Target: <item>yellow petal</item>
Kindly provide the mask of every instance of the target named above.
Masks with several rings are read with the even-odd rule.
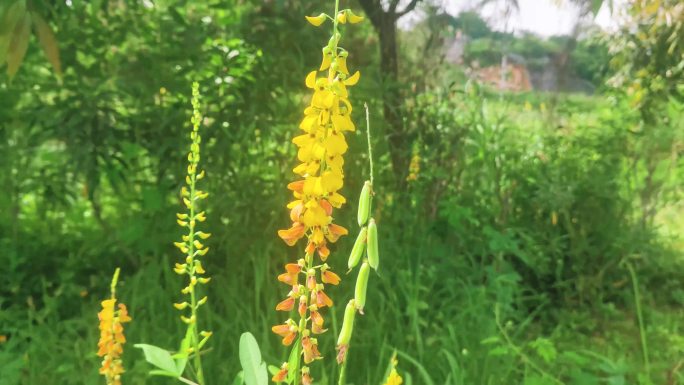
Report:
[[[316,83],[316,77],[317,71],[313,71],[309,73],[306,78],[305,83],[308,88],[314,88]]]
[[[325,139],[324,145],[328,156],[332,156],[344,154],[347,151],[348,147],[344,137],[340,134],[332,134]]]
[[[332,60],[332,56],[331,53],[327,52],[324,49],[323,54],[322,63],[319,69],[319,71],[323,71],[329,68],[331,64]]]
[[[338,13],[337,17],[337,21],[342,24],[344,24],[347,22],[347,18],[346,11],[342,11]]]
[[[326,14],[322,13],[317,16],[306,16],[306,20],[311,24],[318,27],[319,26],[324,23],[326,19]]]
[[[349,72],[347,68],[346,61],[347,58],[342,56],[338,56],[336,61],[338,66],[339,72],[341,72],[347,75],[349,75]]]
[[[348,86],[352,86],[356,84],[359,80],[360,76],[360,72],[358,71],[356,71],[353,75],[344,80],[344,84]]]
[[[348,115],[333,115],[331,118],[334,126],[336,130],[341,131],[354,131],[355,129],[354,123],[353,123]]]

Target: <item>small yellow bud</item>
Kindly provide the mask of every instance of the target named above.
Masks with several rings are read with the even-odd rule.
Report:
[[[194,245],[196,249],[200,250],[204,248],[204,245],[200,242],[198,241],[200,240],[194,240],[193,245]]]
[[[201,336],[207,338],[205,337],[209,337],[213,335],[213,332],[209,331],[201,331],[200,334]]]
[[[208,299],[208,298],[209,297],[205,296],[197,302],[197,306],[200,306],[206,303]]]
[[[189,305],[189,303],[185,302],[181,303],[174,303],[173,305],[176,309],[181,310],[182,310],[188,307]]]
[[[183,198],[183,201],[186,207],[189,208],[191,207],[191,201],[189,199],[185,198]]]
[[[205,171],[203,170],[196,176],[196,180],[200,180],[200,179],[204,178],[205,174]]]
[[[180,226],[185,227],[187,226],[188,222],[180,220],[177,220],[177,222]]]
[[[364,250],[365,246],[366,239],[367,233],[367,227],[363,227],[360,231],[354,244],[348,260],[348,267],[350,270],[356,266],[360,260]]]
[[[195,234],[199,237],[204,240],[208,239],[211,235],[210,233],[205,233],[201,231],[199,231]]]
[[[342,11],[340,11],[337,15],[337,21],[342,24],[344,24],[348,21],[347,20],[346,10]]]
[[[199,250],[195,253],[197,253],[197,255],[203,256],[207,254],[209,250],[208,246],[207,248],[201,249],[203,250]]]
[[[200,261],[198,259],[195,264],[195,272],[199,274],[204,274],[205,272],[202,265]]]
[[[306,20],[311,24],[317,27],[323,24],[328,16],[324,13],[322,13],[317,16],[306,16]]]
[[[188,215],[184,213],[176,213],[177,217],[179,220],[183,220],[188,218]]]
[[[364,262],[361,267],[356,281],[354,302],[357,309],[363,314],[363,309],[365,305],[367,289],[370,267],[368,263]]]
[[[201,212],[195,216],[195,219],[200,222],[204,222],[206,220],[206,216],[204,211]]]
[[[364,20],[365,18],[361,16],[359,16],[355,14],[349,9],[350,10],[346,10],[347,12],[348,23],[354,24],[358,23]]]
[[[188,294],[193,291],[192,287],[190,286],[188,286],[184,288],[181,291],[181,293],[186,294]]]
[[[186,197],[190,195],[188,191],[186,186],[183,186],[181,189],[181,196]]]
[[[368,257],[368,261],[370,265],[373,269],[377,271],[379,264],[378,239],[377,230],[377,226],[375,221],[372,217],[369,222],[368,229],[368,238],[367,242],[368,252],[367,250]]]
[[[211,279],[212,278],[199,278],[198,281],[203,284],[207,284]]]

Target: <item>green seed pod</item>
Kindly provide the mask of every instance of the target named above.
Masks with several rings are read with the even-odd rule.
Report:
[[[367,288],[370,269],[369,263],[364,262],[361,267],[356,281],[354,303],[355,301],[355,306],[363,315],[363,309],[365,305]]]
[[[352,335],[354,321],[356,310],[353,299],[348,302],[346,306],[344,316],[342,327],[338,338],[337,345],[345,345],[349,344],[350,339]]]
[[[379,264],[378,240],[377,231],[377,226],[374,219],[372,217],[369,222],[368,229],[367,242],[368,248],[367,252],[368,256],[368,261],[370,265],[373,269],[377,271]]]
[[[358,215],[357,217],[359,226],[365,225],[368,219],[369,215],[370,207],[371,189],[371,185],[369,181],[366,181],[362,189],[359,201],[358,210]]]
[[[350,254],[348,262],[348,266],[349,270],[350,270],[356,266],[360,260],[363,253],[365,247],[365,243],[367,235],[367,227],[363,227],[360,231],[354,244]]]

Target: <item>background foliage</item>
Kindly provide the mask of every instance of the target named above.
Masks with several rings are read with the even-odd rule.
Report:
[[[383,260],[379,278],[371,280],[366,315],[359,319],[352,344],[349,381],[358,384],[379,384],[394,348],[399,351],[399,370],[408,384],[684,384],[684,277],[682,203],[683,84],[682,3],[634,1],[628,24],[617,34],[579,43],[572,60],[578,74],[602,87],[596,96],[542,93],[502,94],[467,80],[461,67],[446,66],[433,49],[427,59],[416,53],[415,35],[400,34],[400,75],[391,85],[379,70],[378,37],[370,23],[346,32],[349,63],[364,74],[355,92],[357,122],[363,122],[361,102],[370,104],[378,167],[375,217],[380,221]],[[204,185],[210,193],[207,228],[213,232],[206,269],[212,276],[207,317],[215,333],[204,365],[210,383],[231,383],[239,369],[237,346],[242,331],[254,333],[267,363],[279,364],[286,353],[269,327],[277,322],[273,307],[281,293],[275,279],[283,264],[297,254],[274,236],[288,221],[285,209],[294,151],[290,142],[306,100],[303,78],[320,60],[321,32],[305,26],[302,15],[319,13],[329,1],[84,1],[56,2],[32,1],[29,9],[47,22],[59,46],[60,75],[37,33],[27,35],[27,53],[13,78],[0,76],[0,249],[0,384],[97,384],[96,314],[115,266],[123,268],[119,297],[127,303],[134,320],[127,328],[129,342],[151,341],[172,348],[182,328],[171,305],[181,284],[170,268],[177,257],[171,242],[179,236],[175,220],[185,161],[192,81],[200,81],[205,109],[203,160],[208,176]],[[532,57],[557,49],[562,40],[500,35],[468,14],[455,19],[476,39],[468,54],[484,60],[505,45]],[[382,122],[387,87],[399,87],[402,97],[395,107],[401,114],[412,170],[393,170],[388,139],[395,130]],[[345,190],[352,208],[366,174],[363,132],[351,136]],[[139,351],[125,352],[128,384],[163,383],[149,377]],[[341,272],[353,238],[336,243],[331,265]],[[325,384],[334,381],[337,367],[329,356],[316,378]],[[348,298],[354,284],[345,277],[334,298]],[[341,210],[340,224],[353,229],[354,209]],[[322,339],[321,351],[332,351],[332,337]],[[330,311],[340,321],[342,306]]]

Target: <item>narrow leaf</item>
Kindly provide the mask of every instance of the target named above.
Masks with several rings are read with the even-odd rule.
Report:
[[[18,70],[26,54],[28,47],[30,35],[31,17],[29,13],[25,12],[21,20],[17,23],[10,39],[9,49],[7,55],[7,63],[8,67],[7,72],[10,78],[14,76]]]
[[[53,67],[57,75],[61,76],[62,72],[58,44],[54,34],[47,22],[39,15],[33,11],[32,16],[35,26],[37,35],[44,52],[46,56]]]

